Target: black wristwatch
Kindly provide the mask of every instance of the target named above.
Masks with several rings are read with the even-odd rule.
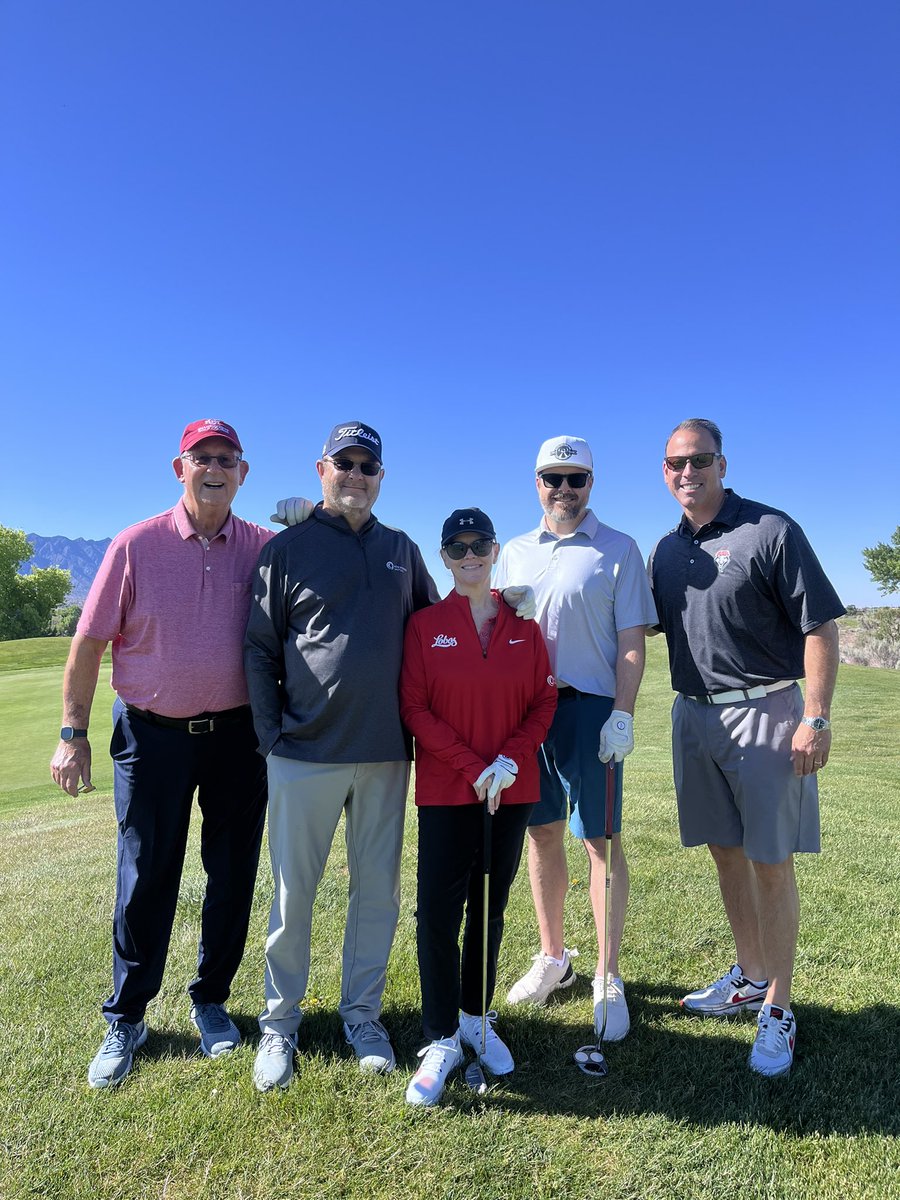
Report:
[[[812,717],[804,716],[801,722],[816,732],[820,732],[830,729],[830,720],[820,716]]]
[[[86,738],[88,733],[88,729],[80,729],[67,726],[61,727],[60,735],[61,741],[70,742],[76,738]]]

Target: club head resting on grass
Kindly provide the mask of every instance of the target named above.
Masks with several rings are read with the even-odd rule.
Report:
[[[574,1061],[581,1071],[587,1075],[599,1078],[608,1076],[608,1065],[599,1045],[585,1045],[575,1051],[573,1057]]]
[[[488,1086],[481,1065],[477,1058],[467,1064],[464,1074],[465,1081],[470,1090],[479,1095],[483,1095],[487,1092]]]

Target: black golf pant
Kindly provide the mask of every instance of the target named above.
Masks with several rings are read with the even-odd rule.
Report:
[[[458,1027],[459,1010],[480,1015],[482,1003],[482,970],[484,874],[483,867],[484,808],[479,802],[458,806],[422,806],[418,807],[417,942],[424,1033],[429,1042],[454,1035]],[[492,999],[509,890],[519,866],[524,837],[533,804],[501,805],[491,819],[491,844],[488,921],[487,1008]],[[465,926],[460,954],[459,935],[465,911]]]
[[[148,1004],[160,991],[178,900],[194,792],[202,815],[200,846],[206,884],[202,906],[197,975],[187,989],[194,1003],[224,1003],[243,955],[253,897],[266,807],[265,760],[259,755],[250,712],[212,732],[195,734],[154,724],[128,711],[119,699],[115,703],[111,753],[114,763],[114,797],[118,824],[116,900],[113,927],[113,992],[102,1008],[106,1021],[140,1022]]]

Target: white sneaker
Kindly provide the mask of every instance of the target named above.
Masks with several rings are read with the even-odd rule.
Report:
[[[603,1042],[623,1040],[630,1030],[630,1017],[621,977],[608,976],[606,984],[606,1025],[602,1035]],[[604,980],[596,975],[593,981],[594,1021],[595,1031],[600,1039],[603,1023],[603,998]]]
[[[485,1031],[485,1048],[482,1054],[482,1019],[480,1014],[472,1015],[460,1012],[460,1041],[474,1050],[480,1063],[494,1075],[503,1075],[511,1073],[516,1065],[508,1048],[493,1028],[493,1023],[497,1018],[497,1012],[492,1010],[486,1014]]]
[[[410,1081],[406,1091],[406,1102],[411,1105],[420,1106],[429,1106],[435,1104],[441,1096],[449,1076],[463,1060],[463,1052],[460,1042],[460,1036],[458,1031],[452,1037],[436,1040],[418,1052],[422,1062]]]
[[[344,1023],[344,1030],[347,1043],[352,1047],[359,1062],[359,1070],[365,1073],[390,1073],[395,1067],[395,1056],[386,1029],[379,1020],[368,1020],[351,1025]]]
[[[757,1033],[748,1061],[750,1069],[762,1075],[773,1077],[785,1074],[791,1069],[796,1037],[796,1022],[792,1012],[770,1004],[764,1004],[757,1017]]]
[[[261,1039],[253,1068],[253,1080],[258,1091],[266,1092],[278,1087],[284,1089],[290,1084],[294,1072],[293,1062],[296,1045],[296,1037],[274,1033],[264,1033]]]
[[[683,1008],[699,1015],[725,1016],[746,1011],[759,1012],[768,988],[768,980],[752,981],[745,977],[739,964],[734,964],[724,975],[710,984],[686,995],[680,1003]]]
[[[524,976],[515,983],[508,993],[506,1002],[513,1004],[528,1002],[542,1007],[553,991],[568,988],[575,982],[576,976],[570,961],[579,954],[577,950],[564,949],[562,966],[558,965],[550,956],[540,953],[533,957],[534,965]]]

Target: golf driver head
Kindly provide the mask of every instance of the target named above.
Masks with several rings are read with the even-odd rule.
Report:
[[[477,1059],[470,1062],[466,1067],[464,1074],[465,1081],[470,1090],[479,1095],[487,1094],[488,1086],[481,1066]]]
[[[600,1078],[607,1076],[608,1072],[608,1065],[599,1045],[585,1045],[576,1050],[573,1057],[576,1064],[582,1072],[588,1075]]]

